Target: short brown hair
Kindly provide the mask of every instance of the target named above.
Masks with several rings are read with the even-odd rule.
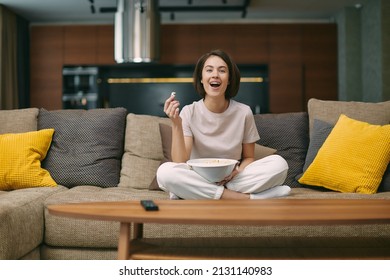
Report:
[[[214,50],[207,53],[200,57],[195,67],[193,75],[193,83],[196,91],[204,98],[206,94],[202,82],[201,84],[202,77],[202,73],[204,65],[207,59],[212,56],[218,56],[227,64],[229,72],[229,83],[226,90],[225,95],[225,99],[230,99],[237,95],[239,89],[241,76],[238,68],[229,55],[225,52],[221,50]]]

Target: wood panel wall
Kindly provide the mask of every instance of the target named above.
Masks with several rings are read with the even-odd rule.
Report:
[[[57,109],[62,108],[62,102],[61,98],[62,92],[62,79],[63,51],[64,40],[63,35],[63,27],[55,26],[57,27],[43,26],[45,27],[31,28],[30,55],[30,106],[33,107],[52,109]]]
[[[160,64],[194,64],[203,53],[220,47],[229,53],[238,64],[267,64],[269,68],[270,111],[274,113],[305,111],[308,98],[313,98],[337,100],[337,29],[335,24],[206,24],[192,25],[161,25],[161,53]],[[44,107],[48,109],[60,109],[62,92],[62,66],[67,64],[78,65],[114,65],[114,29],[112,25],[85,25],[79,26],[71,25],[69,26],[31,26],[31,107]]]

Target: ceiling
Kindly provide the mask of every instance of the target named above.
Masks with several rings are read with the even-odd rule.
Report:
[[[335,16],[346,7],[354,7],[368,0],[249,0],[159,0],[159,6],[161,10],[161,24],[178,23],[228,23],[251,22],[333,22]],[[103,23],[101,24],[114,23],[114,11],[101,13],[101,8],[115,8],[117,0],[0,0],[0,3],[4,5],[33,24],[72,24],[77,23],[94,24]],[[249,5],[245,11],[227,11],[233,6],[243,6],[248,1]],[[190,11],[197,8],[201,11]],[[186,11],[178,12],[179,8]],[[219,11],[220,8],[226,11]],[[213,9],[215,11],[207,11]],[[95,9],[95,13],[91,12]]]

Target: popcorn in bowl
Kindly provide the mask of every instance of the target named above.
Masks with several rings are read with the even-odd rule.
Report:
[[[232,172],[238,162],[238,161],[233,159],[213,158],[201,158],[197,159],[192,159],[187,161],[187,163],[193,170],[206,179],[211,182],[219,182],[221,181]]]

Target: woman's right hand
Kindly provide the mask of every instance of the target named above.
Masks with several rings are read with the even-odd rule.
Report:
[[[180,104],[178,100],[175,100],[175,95],[173,92],[170,97],[165,101],[164,106],[164,110],[165,114],[169,117],[172,122],[172,134],[171,153],[172,161],[178,163],[185,163],[189,158],[189,154],[191,153],[192,145],[192,137],[184,137],[183,129],[182,124],[182,119],[179,114],[179,108]]]
[[[178,100],[175,100],[175,95],[172,95],[165,101],[164,106],[164,113],[174,122],[180,119],[179,114],[179,108],[180,104]]]

